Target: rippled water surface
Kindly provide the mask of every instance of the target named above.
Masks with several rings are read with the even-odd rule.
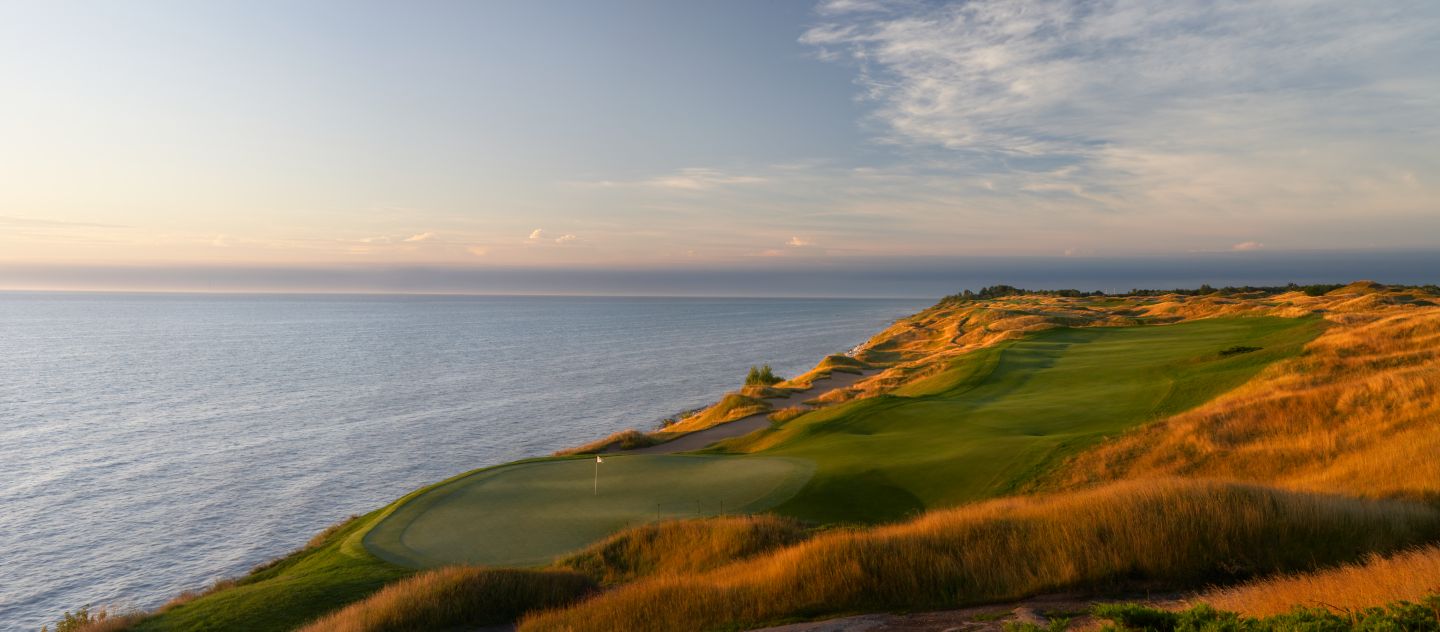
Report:
[[[472,468],[553,451],[628,427],[649,427],[665,416],[706,403],[736,385],[749,365],[768,361],[783,375],[806,370],[827,353],[844,352],[893,320],[923,307],[926,301],[844,300],[441,297],[320,297],[0,293],[0,630],[34,630],[66,609],[89,603],[152,607],[181,590],[239,573],[302,544],[312,533],[348,515],[375,508],[419,486]]]

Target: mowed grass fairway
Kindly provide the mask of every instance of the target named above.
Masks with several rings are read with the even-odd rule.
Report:
[[[1203,320],[1177,324],[1116,328],[1067,328],[1051,330],[961,356],[939,372],[890,394],[807,413],[773,430],[730,442],[722,448],[813,460],[819,466],[809,485],[775,511],[811,520],[870,522],[897,519],[919,511],[1009,493],[1049,466],[1104,437],[1199,404],[1246,381],[1268,363],[1294,354],[1320,331],[1319,320],[1257,317]],[[1260,348],[1222,354],[1235,346]]]
[[[366,548],[384,561],[415,568],[461,563],[501,566],[528,566],[546,564],[558,556],[581,548],[624,528],[657,519],[760,511],[774,507],[796,493],[812,475],[813,463],[803,459],[738,456],[647,455],[607,456],[599,468],[598,492],[594,491],[596,464],[594,458],[533,461],[479,471],[436,486],[400,504],[363,537]]]

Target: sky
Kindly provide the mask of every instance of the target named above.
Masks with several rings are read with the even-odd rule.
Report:
[[[1440,5],[1429,0],[1224,2],[827,0],[455,2],[0,1],[0,288],[589,293],[748,293],[769,295],[943,293],[945,283],[1028,280],[1036,287],[1084,281],[1111,285],[1197,278],[1241,283],[1325,275],[1410,282],[1440,281],[1440,64]]]

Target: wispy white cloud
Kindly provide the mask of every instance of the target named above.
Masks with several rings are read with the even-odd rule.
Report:
[[[530,244],[545,244],[568,245],[576,243],[580,238],[574,234],[562,234],[557,236],[553,236],[542,229],[537,228],[530,233],[526,241]]]
[[[818,14],[830,16],[853,13],[870,13],[893,12],[913,8],[922,0],[823,0],[817,5],[816,10]]]
[[[413,243],[433,241],[437,240],[439,236],[434,232],[423,232],[406,237],[402,242]]]
[[[1003,196],[1010,209],[1043,208],[1180,216],[1214,226],[1229,215],[1282,225],[1304,218],[1352,221],[1361,213],[1413,221],[1435,211],[1440,155],[1430,149],[1440,143],[1440,73],[1423,60],[1440,58],[1440,5],[1422,0],[1362,4],[1340,0],[1293,0],[1275,3],[1143,2],[1136,0],[978,0],[948,3],[836,1],[818,6],[819,21],[800,38],[826,59],[854,65],[862,98],[870,105],[878,139],[926,160],[930,168],[982,179],[985,194]]]
[[[1250,251],[1259,250],[1265,247],[1263,243],[1255,241],[1245,241],[1233,245],[1231,249],[1235,251]]]
[[[575,183],[584,186],[596,186],[610,188],[642,188],[677,191],[706,191],[724,187],[765,183],[767,178],[755,175],[730,173],[719,169],[697,167],[680,169],[673,172],[653,177],[636,180],[610,180],[590,181]]]
[[[796,236],[792,236],[787,242],[786,245],[792,247],[809,247],[814,245],[814,242],[808,239]]]
[[[801,41],[822,49],[842,50],[859,63],[865,95],[878,104],[877,116],[889,127],[891,140],[1028,155],[1061,152],[1085,154],[1117,139],[1129,139],[1137,117],[1143,120],[1179,111],[1194,114],[1235,98],[1288,100],[1309,90],[1328,91],[1342,102],[1315,104],[1321,111],[1349,107],[1358,99],[1385,97],[1387,79],[1433,75],[1418,64],[1396,64],[1420,49],[1432,49],[1437,13],[1428,2],[1399,2],[1382,5],[1326,0],[1235,4],[1196,2],[977,0],[915,8],[912,12],[840,13],[805,33]],[[1221,126],[1253,121],[1254,112],[1245,120],[1196,121]],[[1174,130],[1176,138],[1188,138],[1184,130]]]

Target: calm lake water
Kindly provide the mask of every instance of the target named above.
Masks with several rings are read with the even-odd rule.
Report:
[[[932,302],[915,300],[837,300],[330,296],[326,297],[0,293],[0,630],[32,630],[85,603],[153,607],[179,591],[237,574],[301,545],[315,532],[351,514],[372,510],[420,486],[472,468],[553,452],[627,427],[652,428],[662,418],[706,403],[737,386],[749,365],[768,362],[783,376],[806,370],[826,354],[846,351],[893,321]]]

